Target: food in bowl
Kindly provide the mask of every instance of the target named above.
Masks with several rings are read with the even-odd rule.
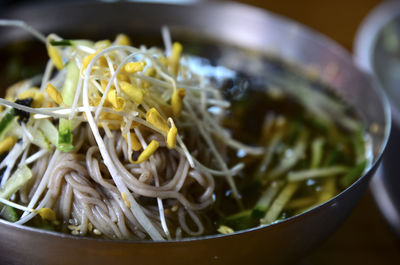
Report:
[[[54,34],[46,37],[23,24],[13,21],[2,21],[3,24],[18,25],[34,33],[46,46],[50,58],[41,78],[35,77],[17,83],[6,90],[5,99],[0,99],[3,108],[0,123],[0,150],[3,156],[0,166],[2,170],[0,197],[2,217],[12,222],[78,235],[119,239],[150,239],[155,240],[174,239],[220,233],[226,234],[279,221],[303,212],[328,200],[353,183],[363,172],[370,161],[368,154],[368,136],[357,113],[328,88],[286,63],[270,58],[265,62],[270,70],[264,74],[268,82],[257,83],[256,78],[246,76],[221,66],[216,66],[199,57],[184,54],[182,44],[169,42],[168,30],[164,29],[165,51],[155,47],[133,47],[128,36],[121,34],[114,39],[97,41],[64,39]]]

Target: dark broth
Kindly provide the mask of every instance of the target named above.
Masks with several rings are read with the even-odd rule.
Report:
[[[262,75],[252,75],[242,72],[236,72],[235,78],[223,81],[223,88],[227,97],[233,103],[224,121],[225,127],[229,129],[234,138],[249,145],[264,146],[268,149],[273,145],[274,137],[281,135],[267,167],[262,166],[265,155],[260,157],[244,156],[244,152],[232,152],[227,155],[230,164],[244,163],[246,167],[235,179],[242,197],[240,204],[233,198],[228,186],[225,182],[219,182],[215,203],[209,213],[212,221],[211,234],[217,233],[217,229],[224,225],[236,231],[280,221],[306,211],[332,198],[348,187],[361,176],[367,164],[365,135],[363,125],[355,110],[348,105],[329,87],[309,77],[296,67],[273,58],[263,58]],[[284,88],[276,85],[285,86],[285,82],[278,81],[284,79],[297,81],[299,85],[308,87],[313,93],[317,93],[334,101],[343,107],[342,113],[355,121],[355,128],[350,129],[337,122],[325,120],[309,110],[295,93],[286,93]],[[294,192],[273,220],[261,221],[275,205],[279,205],[278,198],[285,188],[289,186],[288,174],[305,170],[318,169],[332,169],[338,167],[348,167],[344,172],[322,177],[308,178],[298,182]],[[304,149],[297,161],[289,168],[278,173],[276,170],[283,160],[290,160],[300,141],[304,141]],[[258,206],[260,198],[271,186],[278,183],[279,187],[275,195],[271,197],[269,202],[261,211]],[[313,146],[318,142],[322,142],[319,148],[320,154],[319,162],[313,165]],[[267,128],[270,121],[275,120],[275,125]]]
[[[311,165],[312,145],[313,139],[324,139],[323,153],[319,167],[328,167],[334,165],[341,165],[351,167],[357,167],[355,146],[358,137],[357,133],[352,133],[336,127],[327,128],[306,111],[297,101],[284,96],[280,98],[273,98],[265,92],[253,90],[238,100],[232,102],[232,113],[226,121],[227,126],[231,131],[235,138],[248,144],[268,146],[272,136],[276,133],[273,128],[267,136],[263,135],[263,126],[266,115],[273,116],[285,119],[285,133],[275,152],[267,169],[260,168],[262,158],[256,157],[241,157],[240,153],[231,153],[229,158],[233,165],[242,162],[246,164],[245,170],[235,179],[241,193],[243,205],[238,205],[232,197],[226,184],[220,184],[221,192],[217,192],[218,196],[214,214],[218,216],[218,221],[214,223],[216,228],[220,225],[224,224],[236,230],[241,230],[259,225],[259,220],[266,212],[256,212],[254,208],[261,195],[273,181],[283,181],[283,186],[288,184],[285,179],[289,172],[309,169]],[[300,186],[280,213],[277,220],[281,220],[303,212],[333,197],[345,189],[351,182],[344,183],[345,173],[340,175],[320,178],[310,178],[300,182]],[[290,154],[295,147],[296,143],[301,137],[305,137],[307,144],[303,155],[294,166],[271,179],[269,174],[284,159],[290,159]],[[333,187],[335,191],[323,199],[324,185],[333,178]],[[357,179],[361,172],[350,181]]]

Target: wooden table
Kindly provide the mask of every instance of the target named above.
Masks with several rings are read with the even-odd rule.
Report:
[[[304,259],[304,265],[315,265],[319,264],[328,265],[345,265],[349,264],[376,265],[400,264],[400,241],[395,235],[385,221],[376,206],[370,193],[367,193],[345,223],[325,242]]]
[[[400,241],[388,226],[376,206],[370,193],[367,193],[345,223],[325,242],[307,256],[300,264],[309,265],[319,264],[328,265],[340,265],[353,264],[373,265],[400,264]],[[328,36],[338,42],[350,51],[352,50],[354,37],[364,17],[381,1],[377,0],[266,0],[239,0],[242,2],[260,7],[300,22]]]
[[[257,6],[297,21],[310,27],[330,37],[348,49],[352,51],[353,40],[360,24],[364,17],[378,4],[383,0],[235,0],[241,2],[252,5]]]

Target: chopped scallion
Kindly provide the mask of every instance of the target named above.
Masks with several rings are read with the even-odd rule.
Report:
[[[61,40],[51,40],[50,43],[52,46],[71,46],[73,45],[73,41],[65,39]]]

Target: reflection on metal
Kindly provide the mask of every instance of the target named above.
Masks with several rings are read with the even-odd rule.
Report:
[[[375,177],[372,179],[370,187],[375,199],[378,206],[387,220],[392,226],[398,235],[400,236],[400,213],[396,207],[394,203],[395,203],[392,199],[385,186],[384,181],[385,171],[382,165],[379,169]]]

